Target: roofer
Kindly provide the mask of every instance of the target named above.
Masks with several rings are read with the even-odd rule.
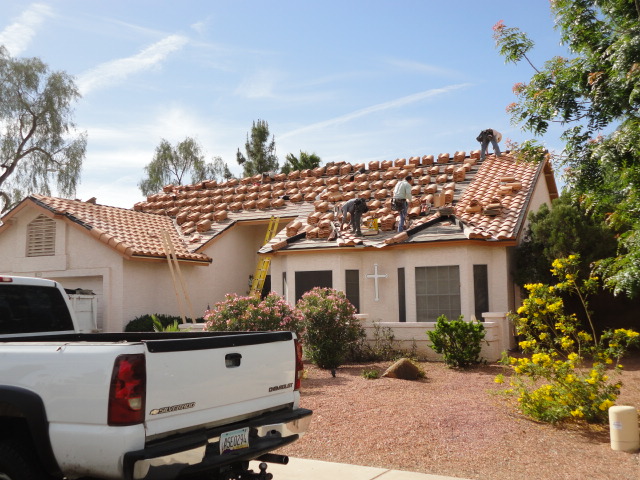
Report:
[[[398,232],[402,232],[404,230],[404,226],[408,209],[408,205],[412,198],[411,188],[412,176],[410,174],[397,183],[394,189],[392,201],[392,208],[400,212],[400,218],[397,230]]]
[[[481,131],[476,140],[481,143],[481,154],[480,159],[484,160],[487,150],[488,144],[491,143],[494,149],[496,157],[502,156],[498,144],[502,138],[502,134],[494,129],[486,129]]]
[[[361,230],[361,216],[369,210],[365,200],[362,198],[355,198],[347,201],[342,207],[342,213],[341,228],[342,230],[345,224],[349,223],[354,234],[358,235],[362,235]],[[350,222],[348,222],[348,214],[350,214]]]

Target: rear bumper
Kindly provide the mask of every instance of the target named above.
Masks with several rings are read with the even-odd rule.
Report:
[[[249,420],[210,429],[204,429],[183,434],[148,445],[144,449],[126,453],[124,457],[123,472],[124,480],[141,480],[172,479],[179,475],[215,470],[234,463],[250,460],[295,441],[305,433],[311,420],[312,410],[299,408],[295,410],[282,411],[266,414]],[[221,434],[249,426],[249,447],[220,455],[219,441]]]

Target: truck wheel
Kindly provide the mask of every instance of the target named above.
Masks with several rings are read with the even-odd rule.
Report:
[[[34,457],[30,451],[23,445],[19,443],[5,440],[0,442],[0,480],[40,480],[49,479],[50,477],[44,473],[38,465],[38,461]]]

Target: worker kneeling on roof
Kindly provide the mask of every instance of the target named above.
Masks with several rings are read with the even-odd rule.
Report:
[[[362,235],[361,230],[361,220],[362,214],[369,211],[366,201],[362,198],[355,198],[347,201],[342,207],[342,213],[341,230],[344,230],[346,224],[350,224],[353,232],[357,235]],[[350,221],[348,221],[348,214],[350,214]]]

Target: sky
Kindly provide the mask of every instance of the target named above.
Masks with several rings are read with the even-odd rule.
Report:
[[[86,200],[95,196],[100,204],[127,208],[144,199],[138,185],[162,138],[174,145],[190,136],[199,142],[208,161],[220,156],[237,177],[243,173],[235,158],[238,148],[242,150],[254,121],[265,120],[275,140],[280,166],[288,153],[313,152],[325,162],[340,161],[356,163],[478,149],[476,137],[481,129],[493,128],[517,143],[532,137],[512,123],[504,107],[516,100],[511,88],[518,82],[527,82],[534,72],[528,64],[506,64],[494,44],[492,27],[498,20],[527,32],[537,45],[529,56],[538,67],[555,55],[568,55],[555,28],[547,0],[460,0],[445,2],[433,0],[227,0],[111,0],[107,2],[79,0],[55,0],[35,2],[0,0],[0,41],[14,58],[39,57],[53,71],[62,70],[73,76],[82,96],[74,105],[73,119],[79,132],[88,132],[88,145],[76,198]],[[550,150],[562,150],[557,130],[540,139]]]

